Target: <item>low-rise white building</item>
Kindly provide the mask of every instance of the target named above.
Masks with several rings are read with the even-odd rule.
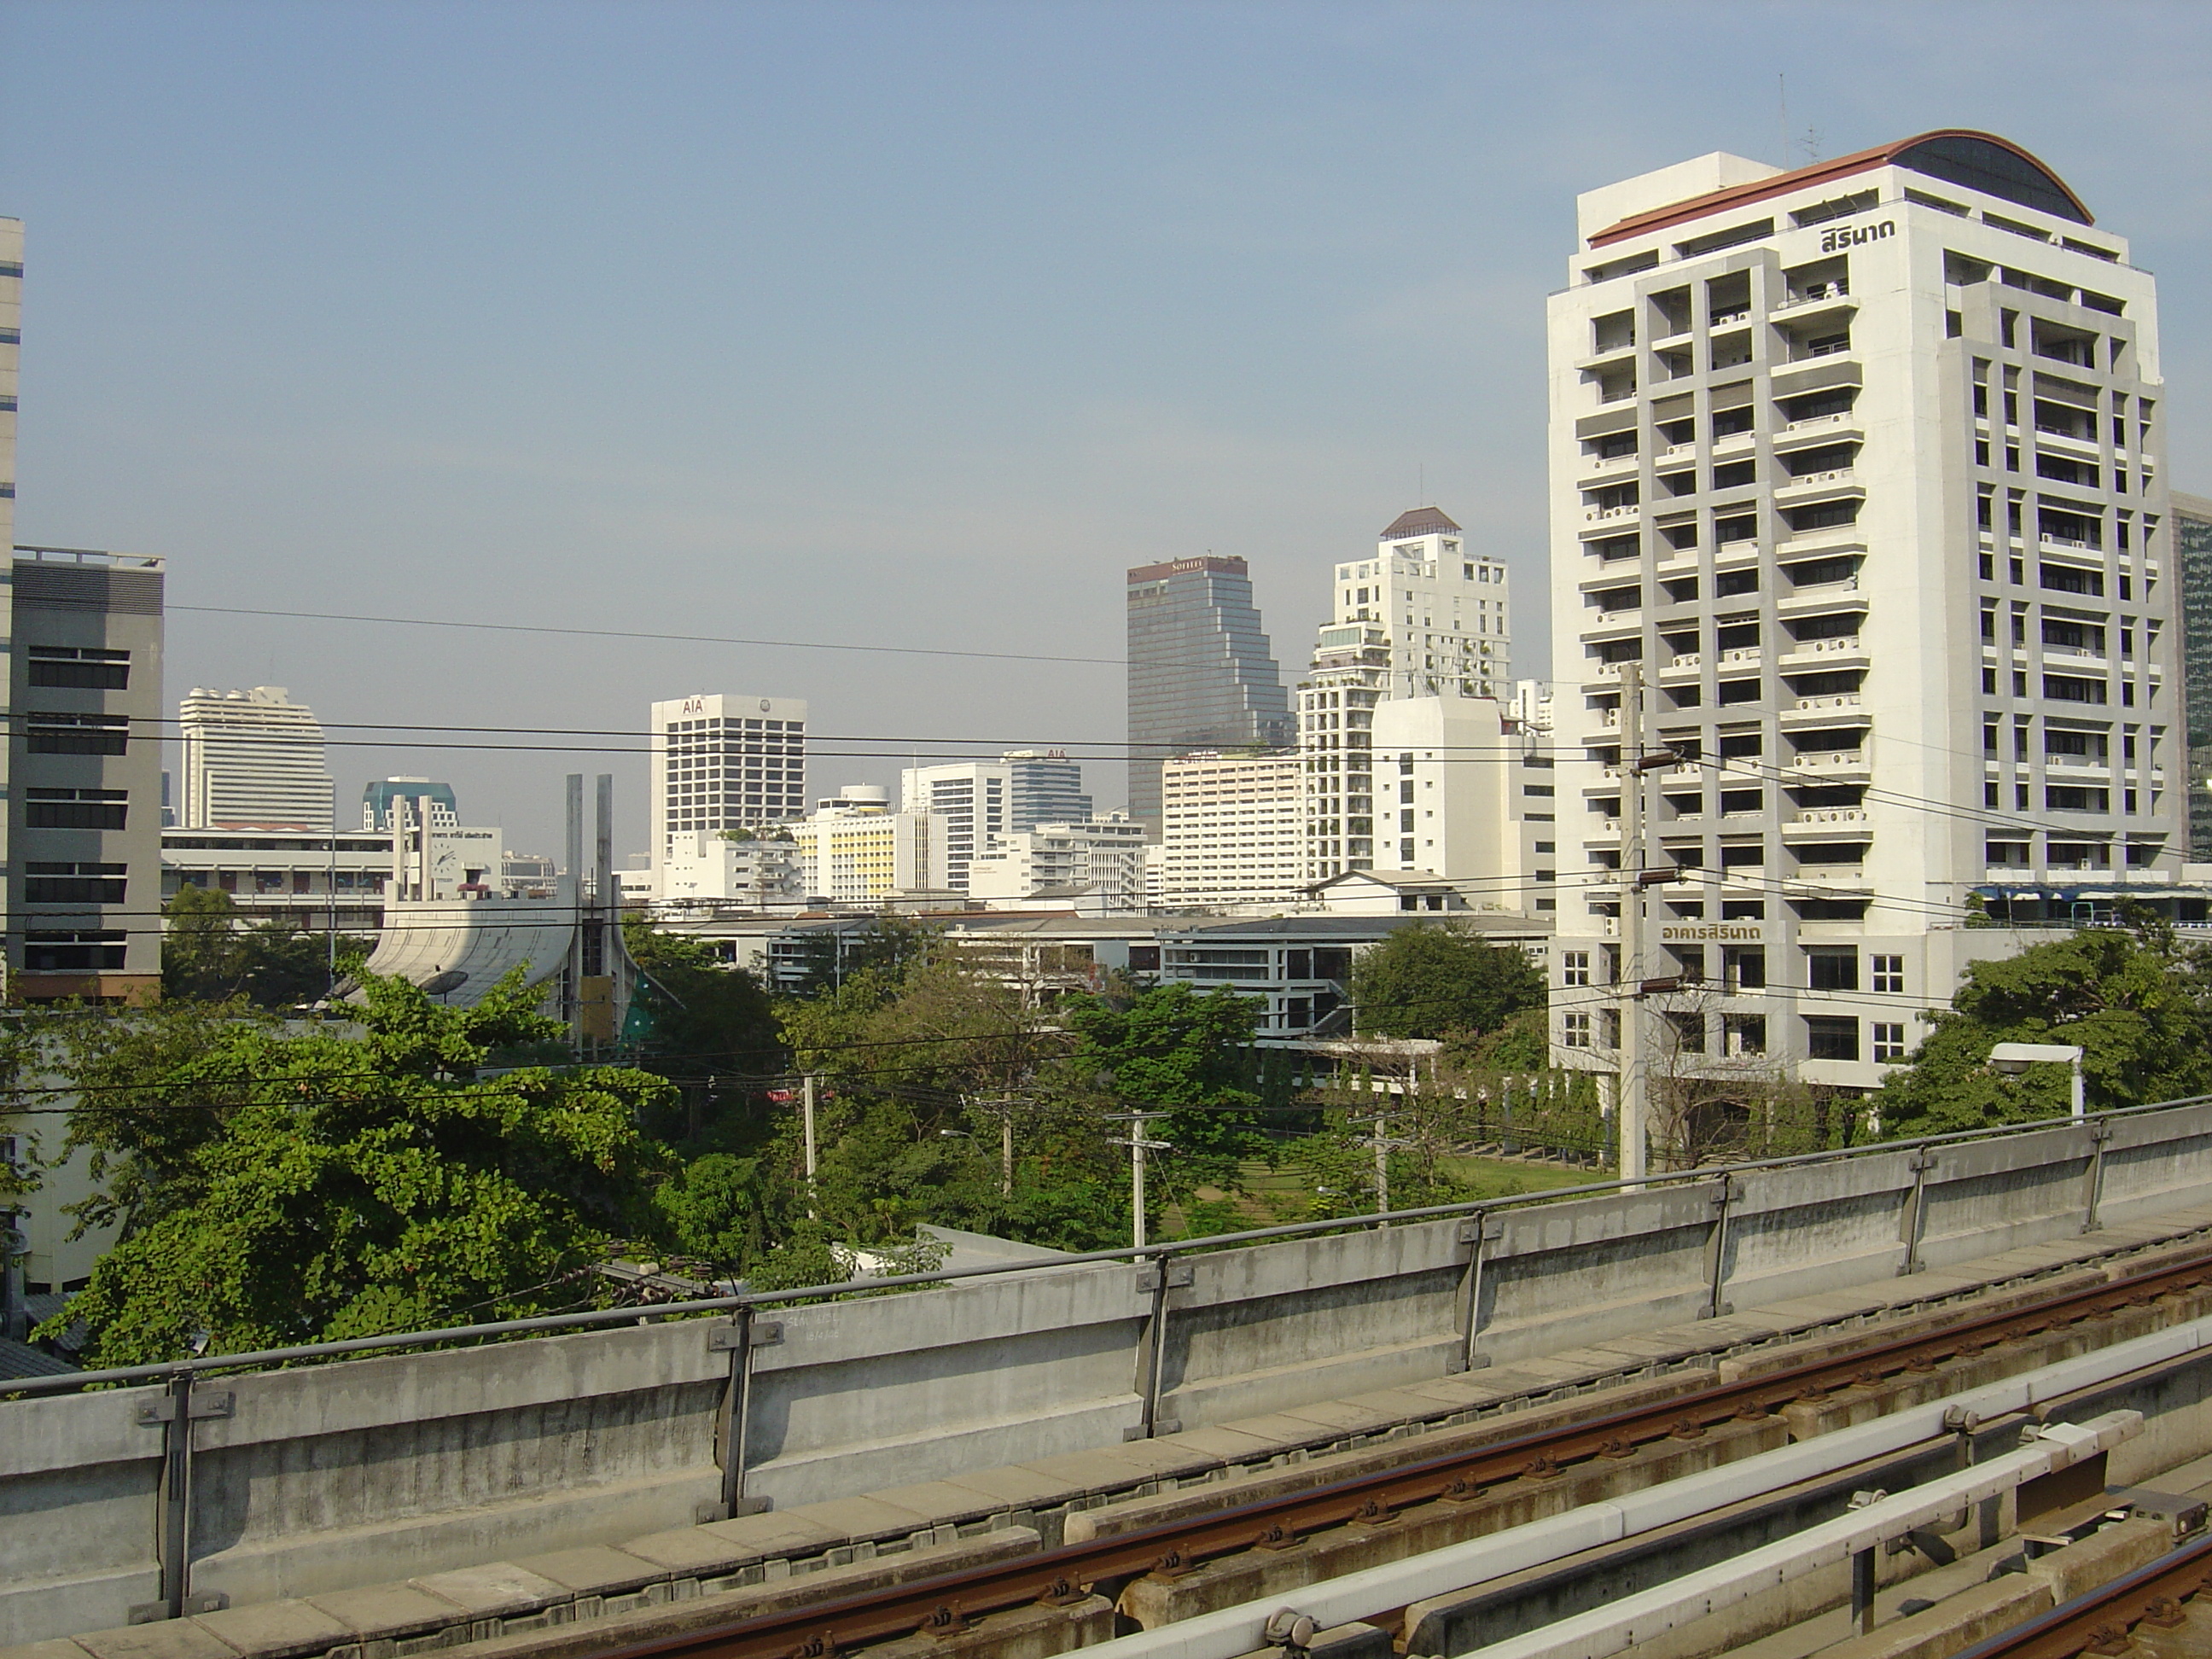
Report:
[[[797,908],[805,897],[804,860],[797,842],[783,832],[738,833],[745,839],[732,840],[732,832],[696,832],[675,837],[665,853],[655,898],[665,908],[714,903],[758,909]]]
[[[305,932],[367,933],[381,927],[385,892],[392,873],[392,837],[387,833],[352,832],[333,836],[283,832],[171,829],[161,831],[161,887],[164,903],[186,886],[228,893],[240,915],[253,922],[280,921]]]
[[[1047,824],[1003,837],[998,845],[973,855],[969,868],[969,896],[988,902],[1026,901],[1048,890],[1087,889],[1091,907],[1103,912],[1127,912],[1143,908],[1146,896],[1145,826],[1119,812],[1104,819]]]
[[[1168,760],[1162,766],[1163,836],[1158,902],[1170,907],[1269,906],[1297,902],[1303,895],[1304,848],[1304,770],[1297,751],[1274,750],[1234,752],[1201,751]]]

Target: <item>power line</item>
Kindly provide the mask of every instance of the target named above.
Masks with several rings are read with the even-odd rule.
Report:
[[[1054,654],[1011,653],[726,636],[499,623],[449,618],[425,618],[208,605],[168,605],[170,611],[520,634],[639,641],[953,658],[957,659],[1126,666],[1126,659]]]

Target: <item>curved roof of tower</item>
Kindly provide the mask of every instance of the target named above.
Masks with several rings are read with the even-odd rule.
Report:
[[[1385,540],[1449,532],[1458,532],[1462,528],[1436,507],[1424,506],[1403,513],[1382,532],[1381,538]]]
[[[1898,166],[2087,226],[2095,222],[2084,204],[2058,176],[2025,149],[1996,135],[1973,130],[1938,130],[1631,216],[1589,238],[1593,249],[1666,227],[1887,166]]]

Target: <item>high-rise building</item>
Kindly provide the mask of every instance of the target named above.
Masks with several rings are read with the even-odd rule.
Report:
[[[1310,672],[1297,687],[1299,744],[1306,783],[1304,878],[1309,886],[1350,870],[1407,867],[1395,858],[1395,777],[1377,778],[1372,769],[1372,711],[1386,700],[1494,698],[1509,692],[1510,649],[1506,568],[1498,559],[1469,550],[1460,527],[1437,508],[1423,506],[1403,514],[1382,532],[1373,557],[1336,565],[1329,620],[1318,631]]]
[[[7,632],[12,641],[6,697],[11,737],[0,763],[0,785],[15,804],[0,823],[0,865],[8,873],[4,959],[9,994],[28,1002],[73,998],[106,1002],[152,1000],[160,992],[160,933],[144,921],[161,904],[161,720],[165,567],[162,559],[80,550],[16,546],[13,543],[22,252],[22,222],[0,217],[0,535],[12,552]],[[31,1279],[46,1279],[54,1237],[43,1227],[35,1239]]]
[[[323,732],[310,707],[292,702],[285,687],[263,686],[223,692],[197,687],[179,704],[179,739],[185,793],[181,825],[190,828],[286,827],[328,835],[334,830],[334,782],[328,769]]]
[[[1290,746],[1295,729],[1286,693],[1253,598],[1248,568],[1243,558],[1209,556],[1139,567],[1127,574],[1128,702],[1129,813],[1156,836],[1160,829],[1160,763],[1171,756],[1202,749]]]
[[[1297,750],[1270,750],[1237,752],[1202,751],[1170,759],[1162,765],[1163,849],[1159,902],[1169,907],[1280,906],[1299,900],[1304,882],[1305,819],[1303,763]]]
[[[2212,861],[2212,500],[2174,491],[2170,495],[2180,573],[2187,761],[2189,856],[2193,861]]]
[[[1092,797],[1083,790],[1081,763],[1070,760],[1062,749],[1010,750],[1000,757],[1007,769],[1007,827],[1011,833],[1022,833],[1044,824],[1088,822],[1092,817]]]
[[[796,820],[805,814],[806,703],[803,699],[705,694],[653,703],[650,713],[650,850],[656,873],[678,836]]]
[[[362,828],[367,830],[389,830],[394,828],[394,803],[402,798],[412,803],[414,817],[435,828],[459,823],[457,798],[451,784],[422,777],[395,776],[368,782],[362,794]]]
[[[902,774],[901,809],[939,815],[945,823],[945,876],[952,890],[967,891],[969,861],[1010,835],[1030,830],[1048,823],[1088,822],[1092,815],[1091,797],[1081,790],[1081,767],[1059,750],[1007,751],[996,761],[946,763],[904,769]]]
[[[1679,1057],[1759,1056],[1828,1090],[1863,1091],[1920,1038],[1919,1011],[1948,1001],[1966,960],[2016,949],[2007,929],[1966,926],[1978,905],[2015,921],[2066,919],[2077,902],[2172,878],[2182,850],[2179,574],[2160,459],[2163,426],[2154,283],[2057,176],[2014,143],[1984,134],[1943,131],[1786,172],[1714,154],[1584,194],[1578,202],[1580,247],[1550,308],[1553,623],[1561,842],[1589,884],[1562,889],[1558,946],[1561,992],[1554,1040],[1600,1069],[1620,1063],[1613,981],[1680,977],[1698,990],[1656,999],[1628,1018]],[[1640,895],[1614,866],[1637,860],[1619,827],[1637,759],[1623,744],[1625,675],[1641,682],[1643,757],[1675,757],[1648,781],[1647,867],[1672,874]]]
[[[1376,800],[1372,750],[1373,710],[1389,695],[1390,650],[1387,632],[1376,623],[1325,624],[1319,631],[1309,675],[1298,684],[1298,746],[1305,793],[1304,884],[1310,887],[1350,870],[1371,868],[1375,860]]]
[[[1404,513],[1382,532],[1373,558],[1338,564],[1332,603],[1334,627],[1380,627],[1389,652],[1387,691],[1391,697],[1495,697],[1510,683],[1507,569],[1496,557],[1468,549],[1461,527],[1433,506]]]

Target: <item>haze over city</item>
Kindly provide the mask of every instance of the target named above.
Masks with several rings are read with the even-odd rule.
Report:
[[[169,559],[168,686],[285,684],[337,729],[354,722],[641,732],[650,701],[699,690],[802,696],[813,708],[812,789],[895,779],[904,738],[1120,744],[1124,568],[1209,550],[1246,556],[1285,677],[1297,676],[1328,596],[1328,568],[1425,495],[1511,565],[1529,625],[1515,630],[1519,673],[1543,674],[1542,295],[1562,285],[1577,190],[1719,149],[1793,164],[1937,126],[1999,130],[2053,164],[2160,276],[2174,483],[2206,477],[2206,12],[2191,5],[2120,5],[2060,6],[1653,7],[1203,5],[10,5],[0,8],[0,186],[28,233],[17,539],[157,553]],[[553,846],[562,771],[614,770],[624,854],[644,847],[642,740],[584,735],[555,755],[391,745],[333,749],[341,800],[386,771],[454,777],[471,821],[504,823],[514,846]],[[323,611],[1088,658],[1034,663],[405,628],[192,610]],[[1101,809],[1121,798],[1118,768],[1093,768]]]

